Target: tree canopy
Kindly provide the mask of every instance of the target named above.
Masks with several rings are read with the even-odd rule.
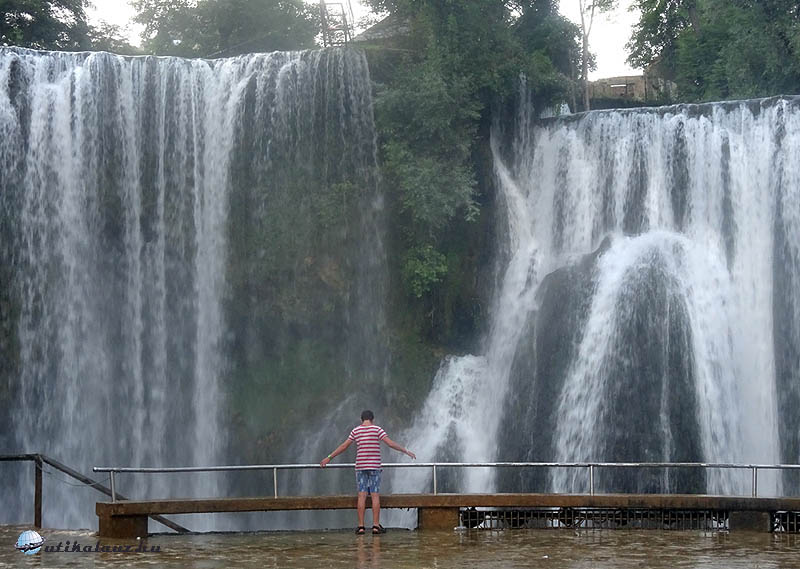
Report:
[[[300,49],[314,47],[314,38],[319,28],[316,8],[298,0],[134,0],[133,4],[137,11],[135,20],[145,26],[143,37],[143,48],[150,53],[191,57],[226,57],[245,53]]]
[[[800,87],[800,3],[786,0],[638,0],[633,7],[642,13],[628,45],[631,64],[645,68],[652,66],[665,77],[678,83],[680,99],[695,101],[755,97],[797,92]]]
[[[404,55],[376,92],[376,122],[378,126],[384,174],[391,199],[400,215],[399,225],[402,232],[405,287],[411,295],[421,298],[446,286],[448,272],[454,269],[453,243],[447,244],[455,225],[477,219],[481,200],[477,193],[479,138],[486,136],[491,106],[514,94],[520,74],[526,75],[538,101],[544,106],[569,99],[579,53],[576,27],[558,13],[555,0],[533,0],[510,2],[499,0],[371,0],[371,6],[407,20],[411,29]]]
[[[86,50],[107,51],[122,54],[135,54],[139,51],[128,43],[120,27],[103,22],[94,25],[88,24],[86,10],[89,5],[88,0],[0,0],[0,10],[3,16],[0,20],[0,45],[12,45],[34,49],[49,50],[78,51]]]
[[[90,48],[89,30],[85,10],[88,0],[0,0],[0,45],[13,45],[37,49],[76,50]]]

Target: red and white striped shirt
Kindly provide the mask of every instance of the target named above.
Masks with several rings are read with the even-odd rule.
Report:
[[[352,430],[348,438],[356,442],[357,448],[355,470],[381,469],[381,454],[380,443],[387,435],[385,431],[380,427],[376,425],[359,425]]]

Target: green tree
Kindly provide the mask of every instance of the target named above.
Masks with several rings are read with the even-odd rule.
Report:
[[[374,8],[388,9],[410,21],[411,35],[406,53],[392,70],[387,83],[379,86],[376,93],[376,121],[379,133],[384,176],[392,205],[396,212],[403,244],[396,257],[405,261],[401,272],[408,293],[416,297],[426,296],[443,283],[447,268],[441,241],[456,219],[471,220],[477,216],[476,179],[472,157],[475,150],[479,125],[493,99],[500,93],[508,93],[521,69],[508,10],[500,0],[463,0],[451,2],[397,0],[372,2]]]
[[[300,0],[136,0],[132,3],[138,12],[134,20],[146,26],[142,36],[144,50],[161,55],[173,55],[191,57],[224,57],[247,53],[310,48],[314,46],[314,38],[318,30],[318,20],[315,9]]]
[[[646,68],[656,64],[660,75],[673,81],[677,73],[677,41],[680,34],[689,27],[699,28],[697,13],[697,0],[635,0],[629,9],[640,12],[639,21],[634,25],[631,39],[627,45],[629,54],[628,61],[634,68]]]
[[[577,72],[581,63],[581,55],[579,47],[580,28],[558,12],[558,0],[528,0],[516,4],[514,8],[520,15],[513,25],[513,31],[519,42],[526,63],[523,72],[528,79],[536,101],[546,103],[565,98],[565,94],[569,93],[573,109],[576,109],[575,94]]]
[[[522,0],[514,2],[499,0],[371,0],[370,5],[377,10],[385,10],[408,31],[405,39],[393,38],[391,51],[370,54],[372,77],[376,80],[375,119],[378,130],[383,180],[393,224],[390,241],[394,280],[403,296],[401,317],[410,327],[441,343],[455,342],[472,334],[470,315],[480,313],[476,291],[478,252],[485,245],[487,220],[482,209],[491,199],[489,191],[493,175],[488,140],[493,109],[503,108],[506,100],[516,95],[520,75],[525,75],[540,108],[568,99],[579,55],[576,27],[558,13],[556,0]]]
[[[635,6],[642,12],[629,44],[631,63],[645,67],[655,65],[664,76],[677,82],[681,99],[695,101],[756,97],[795,92],[800,88],[800,3],[785,0],[641,0]]]
[[[0,0],[0,45],[12,45],[37,49],[77,50],[90,48],[89,30],[85,10],[88,3],[86,0]]]

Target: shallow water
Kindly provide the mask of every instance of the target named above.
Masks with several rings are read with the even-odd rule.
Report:
[[[464,568],[481,566],[496,568],[536,567],[585,569],[606,568],[787,568],[800,566],[799,536],[762,533],[710,533],[696,532],[535,530],[443,532],[392,530],[381,536],[356,536],[349,532],[290,532],[178,535],[157,535],[144,540],[145,549],[160,548],[157,552],[137,553],[41,552],[30,557],[13,550],[16,539],[26,527],[3,526],[0,530],[0,567],[98,567],[186,567],[207,569],[234,567],[300,568],[321,567],[370,569],[381,568]],[[42,530],[46,545],[55,546],[60,542],[94,548],[98,540],[93,532]],[[135,549],[140,542],[101,540],[100,545],[125,544]]]

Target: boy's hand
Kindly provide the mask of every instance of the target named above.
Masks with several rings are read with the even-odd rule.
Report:
[[[320,463],[320,466],[323,468],[327,466],[327,464],[329,464],[331,459],[329,457],[325,457]]]

